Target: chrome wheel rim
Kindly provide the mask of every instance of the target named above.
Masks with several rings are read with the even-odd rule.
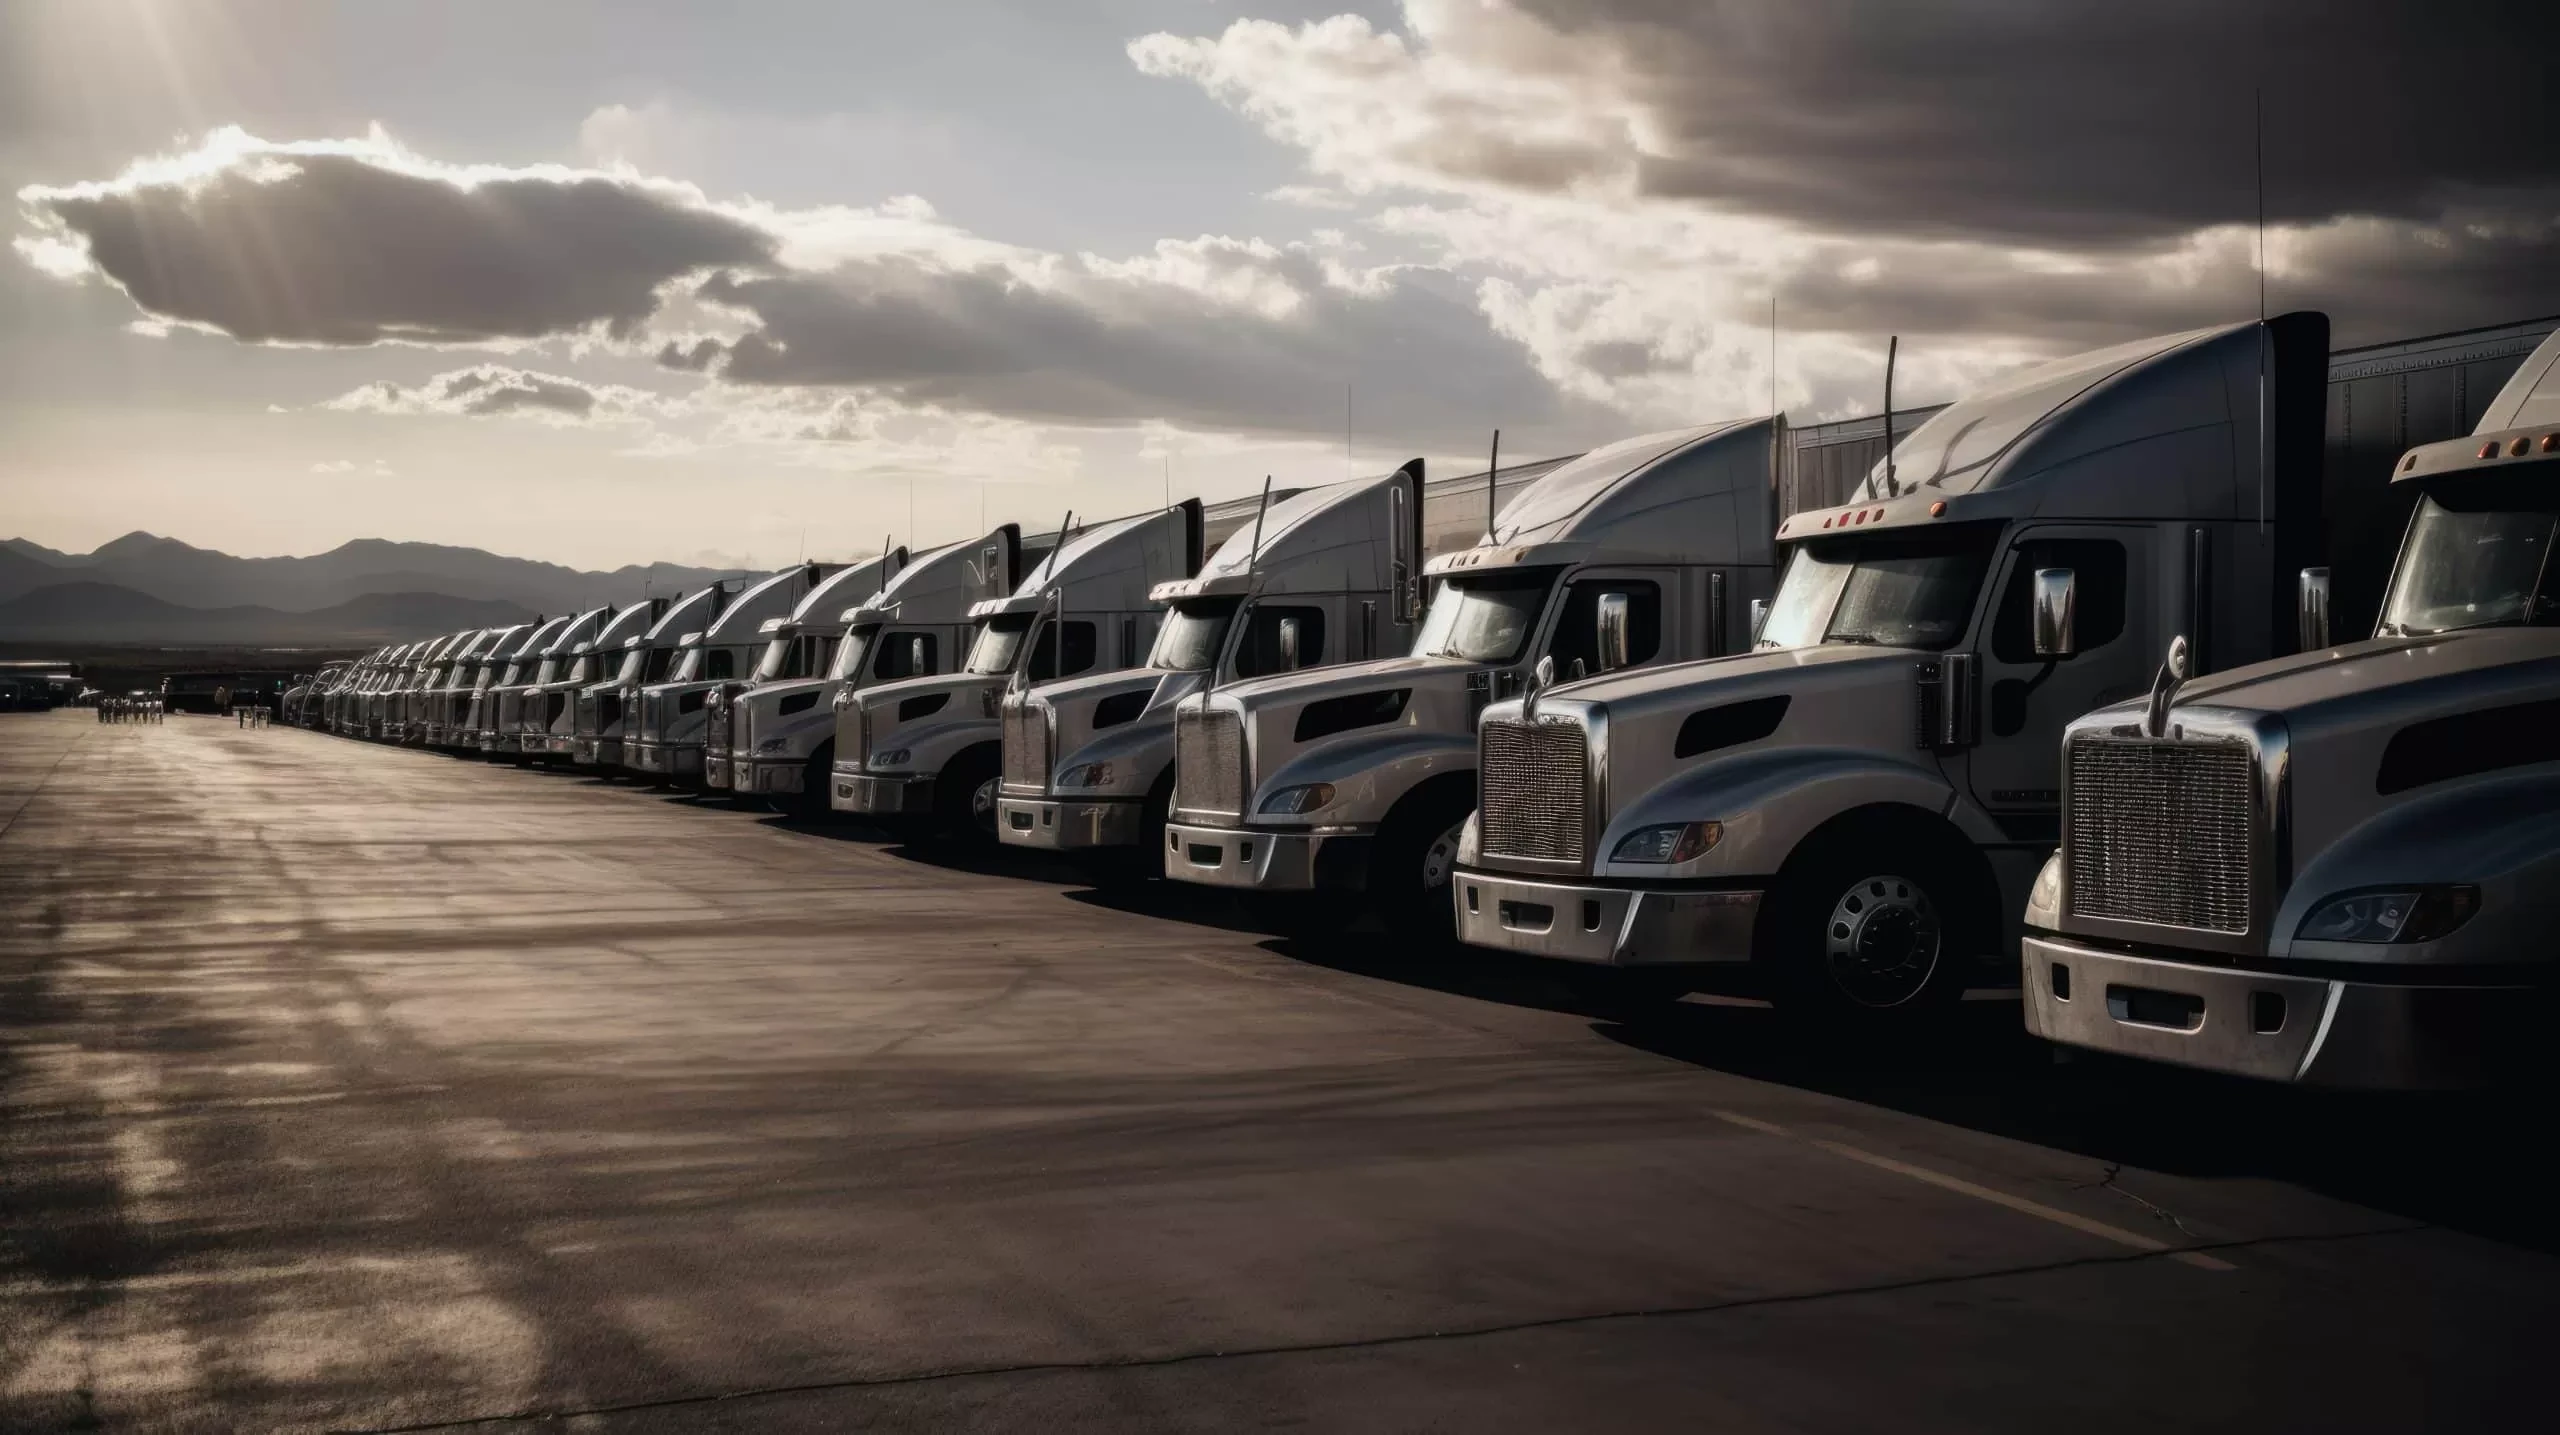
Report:
[[[1449,884],[1453,872],[1463,823],[1453,825],[1426,846],[1422,862],[1422,879],[1425,890],[1434,889]]]
[[[1000,775],[987,779],[973,791],[970,804],[971,816],[976,823],[990,832],[994,830],[997,804],[1001,779]]]
[[[1937,909],[1922,885],[1903,876],[1879,875],[1859,879],[1836,900],[1823,928],[1824,967],[1832,987],[1853,1003],[1870,1008],[1889,1008],[1912,1002],[1929,984],[1942,957],[1942,929]]]

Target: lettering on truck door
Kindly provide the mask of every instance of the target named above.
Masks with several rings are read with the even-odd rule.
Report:
[[[2168,639],[2156,630],[2155,533],[2150,527],[2075,525],[2028,528],[2011,547],[2001,570],[1987,632],[1980,637],[1980,742],[1966,753],[1967,779],[1975,800],[2003,818],[2058,819],[2061,729],[2088,710],[2147,691]],[[2037,657],[2034,644],[2034,581],[2039,569],[2071,569],[2075,576],[2074,656],[2051,660]]]

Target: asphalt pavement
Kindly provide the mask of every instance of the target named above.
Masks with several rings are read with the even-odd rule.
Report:
[[[1268,937],[1213,897],[1180,889],[1092,890],[1057,863],[946,859],[887,839],[623,784],[206,718],[117,727],[69,713],[0,715],[0,1429],[793,1431],[802,1429],[2032,1431],[2525,1429],[2550,1420],[2545,1370],[2560,1294],[2531,1103],[2330,1099],[2049,1054],[2021,1036],[2014,1004],[1978,1001],[1937,1048],[1812,1041],[1762,1008],[1626,1006],[1536,965]]]

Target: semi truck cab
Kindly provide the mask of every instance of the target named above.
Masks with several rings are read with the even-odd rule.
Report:
[[[579,738],[582,713],[620,673],[627,646],[641,638],[670,605],[667,598],[651,598],[625,606],[600,625],[591,638],[572,647],[572,665],[545,702],[549,717],[543,741],[546,753],[576,762],[592,762],[592,757],[580,757]]]
[[[2175,650],[2148,696],[2082,716],[2062,738],[2062,842],[2027,894],[2022,962],[2028,1029],[2066,1045],[2282,1083],[2376,1089],[2477,1086],[2549,1069],[2560,881],[2560,567],[2560,337],[2552,338],[2509,380],[2473,435],[2413,448],[2393,472],[2417,497],[2372,636],[2333,647],[2322,630],[2326,573],[2303,575],[2304,652],[2208,677],[2188,677]]]
[[[526,687],[540,680],[544,667],[551,662],[553,648],[569,634],[577,620],[573,615],[545,620],[526,638],[496,679],[476,700],[474,710],[474,741],[481,754],[491,756],[513,756],[521,751],[518,739],[521,698]]]
[[[479,630],[432,679],[420,695],[425,714],[420,741],[427,746],[444,748],[456,745],[468,711],[473,689],[489,652],[523,632],[519,625]]]
[[[1128,671],[1071,678],[1010,694],[1005,698],[997,834],[1004,843],[1051,850],[1127,852],[1161,872],[1161,841],[1173,792],[1174,712],[1179,701],[1211,683],[1405,654],[1420,616],[1423,462],[1416,458],[1391,475],[1292,494],[1235,529],[1196,576],[1156,584],[1149,599],[1168,609],[1144,665]]]
[[[1599,611],[1621,615],[1631,634],[1630,662],[1651,663],[1738,650],[1747,643],[1749,606],[1771,592],[1770,541],[1783,419],[1762,418],[1625,439],[1553,468],[1514,496],[1476,545],[1430,559],[1424,573],[1436,586],[1408,655],[1245,681],[1183,699],[1175,715],[1176,781],[1163,843],[1166,877],[1254,893],[1364,893],[1394,928],[1415,934],[1444,933],[1458,828],[1475,801],[1474,719],[1489,701],[1514,692],[1543,659],[1566,671],[1598,666],[1592,636]]]
[[[762,791],[787,791],[778,786],[758,787],[759,781],[775,783],[788,753],[795,750],[805,766],[811,751],[822,744],[821,729],[831,736],[833,687],[827,676],[846,634],[851,605],[880,592],[907,562],[906,549],[898,546],[875,558],[838,568],[810,590],[786,617],[764,620],[765,647],[745,682],[722,684],[706,701],[704,785],[749,796]],[[787,792],[806,790],[823,798],[823,777],[814,782],[793,781]],[[765,773],[753,770],[754,753],[765,751]],[[761,732],[751,735],[758,712],[765,718]]]
[[[753,584],[721,607],[701,631],[683,634],[674,666],[662,682],[643,687],[625,744],[626,765],[662,781],[695,782],[704,776],[705,710],[709,697],[725,683],[745,679],[770,632],[764,625],[784,619],[803,596],[833,570],[827,565],[809,563],[780,570]]]
[[[497,692],[502,686],[518,681],[536,660],[538,649],[565,619],[537,618],[533,623],[524,625],[493,649],[477,673],[462,718],[453,737],[453,745],[460,750],[486,755],[493,747],[497,714]]]
[[[1157,583],[1197,573],[1202,554],[1204,514],[1196,499],[1161,510],[1062,535],[1010,595],[983,599],[967,610],[973,628],[968,653],[957,672],[888,683],[856,692],[840,711],[833,807],[877,819],[929,817],[943,836],[994,844],[1001,765],[1001,702],[1008,688],[1139,665],[1152,644],[1162,616],[1146,597]]]
[[[1646,973],[1650,981],[1765,996],[1839,1017],[1910,1019],[1975,986],[2013,981],[2017,910],[2058,829],[2058,735],[2080,712],[2142,692],[2169,634],[2186,631],[2228,662],[2258,659],[2292,636],[2291,592],[2272,575],[2315,540],[2327,321],[2305,313],[2134,342],[2033,367],[1941,411],[1895,447],[1846,506],[1791,515],[1778,529],[1789,563],[1751,653],[1564,684],[1489,707],[1478,730],[1481,796],[1461,841],[1453,916],[1471,945]],[[1622,667],[1624,639],[1599,635],[1606,667]]]
[[[547,757],[547,735],[553,696],[564,691],[567,679],[575,672],[577,651],[590,644],[600,626],[614,614],[610,607],[597,607],[570,617],[537,649],[538,657],[522,676],[522,682],[500,689],[493,751],[511,759]]]

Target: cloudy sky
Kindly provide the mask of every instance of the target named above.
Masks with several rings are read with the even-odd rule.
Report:
[[[1900,393],[1925,402],[2027,358],[2254,313],[2261,156],[2271,306],[2328,308],[2345,343],[2560,312],[2560,87],[2545,84],[2560,7],[2514,3],[2234,0],[1791,0],[938,0],[932,4],[13,0],[0,7],[0,190],[12,196],[0,305],[0,530],[77,550],[138,526],[239,553],[312,552],[359,535],[455,542],[596,567],[654,559],[772,562],[958,536],[989,519],[1126,512],[1173,492],[1215,498],[1427,456],[1463,465],[1497,424],[1520,457],[1782,406],[1801,421],[1872,409],[1886,333],[1903,336]]]

